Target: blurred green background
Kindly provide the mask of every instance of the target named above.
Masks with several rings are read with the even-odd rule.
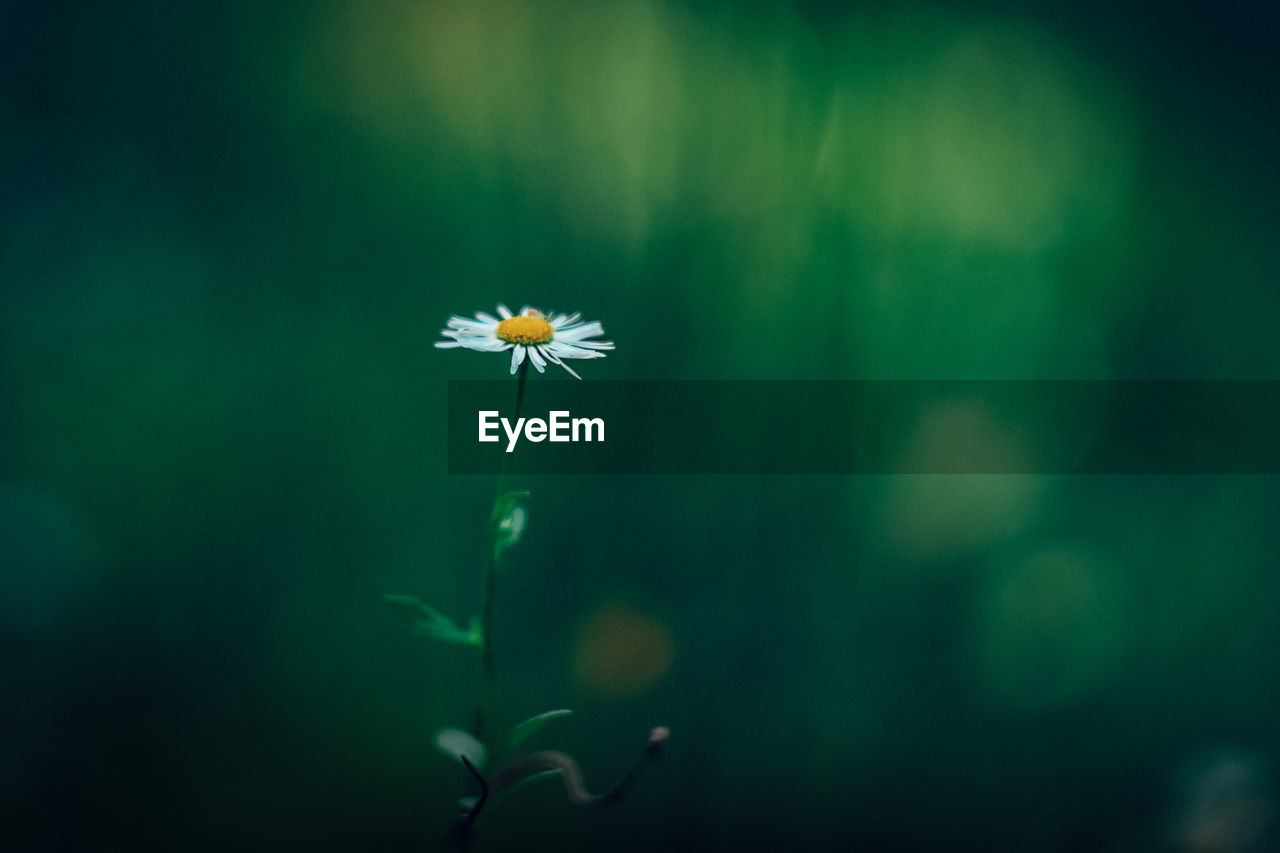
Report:
[[[475,654],[410,637],[377,600],[383,591],[417,594],[462,621],[479,606],[491,479],[444,475],[445,381],[505,376],[504,358],[431,347],[448,315],[526,303],[600,318],[618,350],[580,370],[591,379],[1278,378],[1276,31],[1268,10],[1151,3],[1089,9],[1066,3],[869,4],[444,0],[430,3],[6,4],[0,17],[0,789],[6,850],[432,849],[467,781],[430,743],[437,727],[470,723],[481,688]],[[574,752],[597,789],[623,773],[654,724],[672,727],[669,755],[616,810],[582,814],[545,782],[491,812],[480,849],[1276,850],[1278,483],[1269,477],[531,478],[530,529],[499,589],[497,647],[506,721],[567,705],[539,742]]]

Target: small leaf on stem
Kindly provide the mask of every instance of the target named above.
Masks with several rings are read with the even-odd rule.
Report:
[[[468,631],[464,630],[446,616],[413,596],[397,594],[384,594],[383,599],[399,617],[409,625],[416,634],[430,637],[449,643],[477,646],[483,646],[483,640],[477,623],[473,620]]]
[[[571,709],[558,709],[542,713],[529,718],[512,727],[508,733],[503,745],[503,754],[515,748],[541,729],[550,720],[572,714]]]
[[[556,769],[538,771],[522,777],[510,784],[503,792],[504,797],[513,793],[534,782],[544,779],[560,775],[561,771]]]

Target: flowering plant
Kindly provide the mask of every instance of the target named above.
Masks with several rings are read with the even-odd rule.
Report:
[[[571,803],[583,807],[604,807],[624,798],[648,762],[659,755],[670,733],[667,727],[653,727],[636,763],[623,778],[603,794],[592,794],[586,787],[577,761],[565,752],[545,750],[522,755],[520,747],[551,720],[571,714],[569,709],[557,709],[533,716],[503,731],[500,724],[492,625],[496,579],[507,552],[519,542],[527,523],[527,491],[508,488],[510,455],[506,456],[488,523],[491,545],[487,555],[481,616],[472,618],[465,629],[413,595],[384,594],[384,601],[419,635],[480,650],[486,693],[475,732],[454,728],[441,728],[434,737],[437,748],[462,764],[472,777],[477,793],[459,800],[461,811],[446,840],[449,849],[470,851],[476,822],[494,798],[537,778],[558,776]],[[435,343],[438,348],[463,348],[484,352],[512,352],[510,373],[517,376],[514,418],[519,418],[530,363],[541,373],[549,363],[561,366],[576,378],[582,378],[565,364],[565,360],[602,358],[615,344],[597,339],[605,331],[599,322],[581,322],[579,314],[544,313],[526,305],[517,315],[501,304],[497,306],[498,318],[480,311],[471,318],[452,315],[442,333],[446,340]]]

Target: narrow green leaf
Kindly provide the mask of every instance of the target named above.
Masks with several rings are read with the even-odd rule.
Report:
[[[384,594],[383,599],[400,618],[407,623],[416,635],[427,636],[445,642],[466,645],[481,646],[483,641],[478,624],[473,620],[468,630],[464,630],[446,616],[412,596],[397,594]]]
[[[510,729],[504,742],[502,752],[505,753],[515,748],[541,729],[550,720],[572,714],[571,709],[557,709],[533,716],[514,726]]]
[[[538,780],[555,776],[560,775],[561,771],[557,769],[552,769],[535,772],[523,777],[512,783],[503,791],[504,795],[509,795]]]

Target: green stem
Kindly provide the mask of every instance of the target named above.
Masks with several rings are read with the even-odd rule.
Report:
[[[498,716],[498,700],[494,660],[493,619],[496,579],[499,566],[499,556],[497,546],[498,526],[503,520],[496,517],[498,504],[507,491],[512,454],[508,452],[505,456],[498,484],[494,508],[490,518],[490,543],[481,616],[481,627],[483,640],[482,661],[485,684],[485,699],[482,737],[486,742],[491,760],[496,760],[499,735]],[[519,419],[522,406],[529,363],[526,359],[519,368],[513,421]]]

